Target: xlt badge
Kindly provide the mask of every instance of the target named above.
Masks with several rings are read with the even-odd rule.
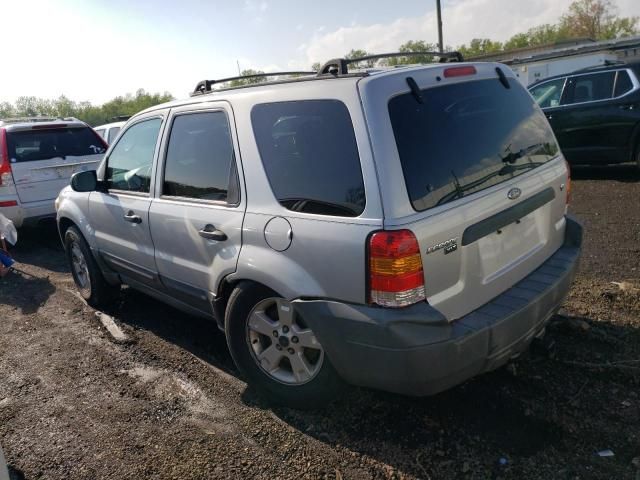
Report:
[[[444,253],[445,255],[456,251],[458,247],[457,242],[457,238],[452,238],[450,239],[432,246],[427,248],[426,254],[434,253],[433,252],[444,249]]]

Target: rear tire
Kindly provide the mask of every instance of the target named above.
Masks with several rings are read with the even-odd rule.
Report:
[[[75,226],[71,226],[65,231],[64,241],[65,251],[69,267],[78,290],[83,299],[91,306],[98,309],[107,307],[111,305],[113,300],[119,291],[119,287],[112,286],[106,282],[94,258],[86,241],[80,232]]]
[[[312,331],[294,311],[290,304],[268,288],[251,282],[243,282],[231,293],[225,315],[225,328],[228,345],[235,364],[251,386],[255,387],[258,392],[274,403],[292,408],[303,409],[323,408],[338,397],[344,385]]]

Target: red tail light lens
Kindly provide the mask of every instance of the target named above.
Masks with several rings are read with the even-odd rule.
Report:
[[[386,307],[404,307],[425,300],[424,274],[418,242],[414,234],[408,230],[377,232],[371,236],[369,244],[369,296],[370,302]]]
[[[477,72],[475,66],[463,66],[459,67],[452,67],[444,69],[444,77],[447,78],[458,77],[462,76],[475,75]]]
[[[0,186],[5,186],[12,183],[12,177],[11,166],[9,157],[8,153],[8,149],[6,131],[3,127],[0,130]]]

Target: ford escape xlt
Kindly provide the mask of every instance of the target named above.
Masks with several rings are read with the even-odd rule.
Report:
[[[232,356],[246,380],[278,402],[298,407],[321,406],[333,398],[342,382],[412,395],[434,394],[503,364],[528,346],[565,299],[578,264],[582,230],[566,213],[569,191],[568,169],[543,113],[505,65],[493,64],[445,63],[349,73],[347,60],[334,60],[316,74],[240,88],[211,89],[216,81],[201,81],[190,99],[150,108],[129,120],[97,171],[77,174],[59,197],[58,223],[73,277],[83,297],[95,306],[106,305],[124,283],[185,311],[213,319],[225,333]]]
[[[54,201],[61,189],[68,185],[72,174],[79,171],[93,170],[97,167],[107,148],[106,143],[85,123],[73,118],[60,119],[37,117],[33,118],[19,118],[0,120],[0,213],[10,219],[18,228],[25,223],[34,223],[45,217],[55,217]]]

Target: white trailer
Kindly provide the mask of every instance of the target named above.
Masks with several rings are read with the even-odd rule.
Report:
[[[603,65],[607,62],[613,62],[619,59],[615,53],[609,52],[595,52],[579,55],[574,55],[528,61],[524,60],[516,60],[510,65],[519,80],[525,87],[543,79],[549,77],[573,72],[582,69],[595,66]]]

